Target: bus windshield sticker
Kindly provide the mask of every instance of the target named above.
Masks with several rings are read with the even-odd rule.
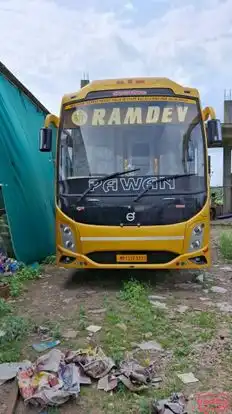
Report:
[[[74,110],[71,116],[71,123],[77,126],[82,126],[86,125],[93,126],[118,125],[145,124],[168,123],[174,123],[176,124],[185,122],[189,111],[189,106],[185,105],[176,105],[172,105],[163,107],[157,106],[138,106],[134,107],[130,106],[124,107],[114,107],[88,108],[88,111],[81,109]]]

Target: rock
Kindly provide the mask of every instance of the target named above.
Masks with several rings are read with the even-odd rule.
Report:
[[[185,305],[181,305],[179,306],[178,306],[176,310],[178,310],[176,311],[182,314],[186,312],[189,308],[189,307]]]
[[[232,272],[232,267],[228,266],[224,266],[226,267],[220,267],[220,270],[227,272]]]
[[[157,308],[160,309],[167,309],[167,305],[166,304],[162,302],[156,301],[151,300],[150,302],[152,306]]]
[[[96,333],[102,329],[102,327],[100,326],[95,325],[91,325],[87,327],[86,330],[92,333]]]
[[[88,290],[85,292],[87,295],[91,295],[96,293],[96,291],[92,290]]]
[[[210,301],[205,301],[205,304],[208,306],[212,306],[215,304],[213,302],[209,300]]]
[[[123,323],[120,323],[116,324],[116,327],[124,331],[125,333],[127,330],[127,326]]]
[[[217,303],[216,305],[222,313],[223,312],[228,312],[228,313],[232,312],[232,305],[229,304],[225,302],[221,302],[223,303]]]
[[[209,299],[206,297],[200,297],[199,299],[202,301],[207,301]]]
[[[74,298],[67,298],[62,301],[67,304],[71,302],[73,299]]]
[[[205,277],[203,273],[202,273],[198,275],[195,280],[197,281],[195,282],[203,283],[204,281],[204,277]]]
[[[140,349],[146,351],[144,350],[149,350],[162,351],[163,349],[161,345],[157,342],[153,340],[152,341],[144,342],[143,342],[139,344],[138,345],[138,346]]]
[[[215,293],[221,293],[223,294],[227,292],[227,289],[224,288],[219,286],[213,286],[211,289],[212,292]]]
[[[71,329],[69,329],[67,330],[62,333],[62,337],[66,339],[75,339],[77,336],[79,332]]]
[[[230,330],[228,329],[223,329],[219,331],[218,335],[221,340],[224,340],[229,338],[230,336]]]

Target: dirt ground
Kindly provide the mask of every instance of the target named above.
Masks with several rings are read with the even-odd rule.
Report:
[[[216,227],[212,229],[213,265],[207,272],[202,272],[203,278],[196,280],[194,272],[96,271],[73,272],[47,265],[46,272],[41,279],[29,283],[25,292],[15,302],[18,315],[30,318],[39,325],[49,326],[53,335],[61,338],[61,348],[76,350],[89,344],[85,327],[90,324],[102,325],[102,331],[94,336],[95,343],[100,344],[107,354],[112,349],[129,351],[133,348],[133,340],[139,341],[139,331],[132,335],[130,331],[131,322],[120,307],[118,295],[123,288],[123,283],[132,277],[150,286],[150,295],[154,296],[155,308],[161,303],[160,312],[164,312],[164,321],[155,332],[148,332],[152,337],[163,345],[163,351],[159,353],[153,351],[148,354],[140,355],[140,359],[149,358],[157,362],[157,374],[163,378],[159,391],[154,389],[144,396],[139,396],[128,391],[115,396],[97,390],[95,386],[83,387],[78,401],[69,403],[56,410],[46,411],[50,413],[70,414],[79,413],[83,414],[124,413],[148,413],[143,406],[145,399],[164,396],[176,391],[184,391],[188,394],[199,390],[206,391],[232,391],[232,358],[231,333],[232,311],[232,265],[225,263],[220,257],[217,247],[220,228]],[[122,315],[122,320],[127,326],[127,330],[110,340],[110,336],[115,327],[112,317],[113,308]],[[41,339],[36,332],[29,337],[23,351],[23,357],[34,361],[38,355],[30,346]],[[193,372],[200,382],[185,386],[177,377],[177,372]],[[16,409],[15,414],[28,414],[38,412],[38,409],[26,407],[21,400]],[[67,329],[77,330],[77,339],[68,339],[64,338]],[[109,305],[111,310],[111,320],[108,314]],[[116,349],[114,341],[119,342]],[[141,335],[140,342],[145,338]]]

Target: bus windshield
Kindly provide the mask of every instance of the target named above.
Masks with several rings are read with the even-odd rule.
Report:
[[[68,180],[99,177],[109,175],[119,171],[135,169],[139,170],[129,174],[135,176],[152,177],[179,175],[194,176],[193,185],[197,192],[205,191],[206,179],[205,169],[206,153],[201,117],[197,102],[191,99],[168,97],[130,97],[124,98],[101,99],[67,105],[63,109],[59,139],[59,181],[64,182]]]

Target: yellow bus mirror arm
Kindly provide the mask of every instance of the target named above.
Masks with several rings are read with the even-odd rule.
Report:
[[[48,128],[50,125],[51,124],[55,125],[56,129],[57,127],[58,129],[60,120],[56,115],[52,114],[48,114],[45,119],[44,126],[46,128]]]
[[[216,115],[215,110],[211,107],[205,107],[202,111],[202,117],[204,122],[208,120],[209,116],[212,120],[215,119],[216,119]]]

